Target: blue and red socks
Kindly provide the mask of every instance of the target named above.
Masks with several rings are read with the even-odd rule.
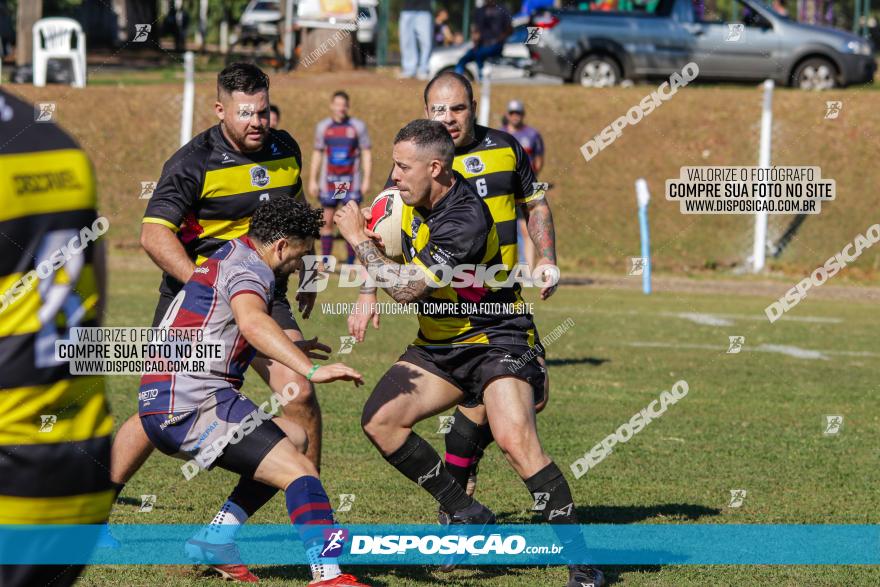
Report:
[[[322,233],[320,237],[321,245],[322,256],[328,256],[332,254],[332,251],[334,238],[332,234],[327,235]]]
[[[314,580],[325,580],[340,575],[341,571],[334,559],[322,559],[321,554],[324,541],[324,530],[333,526],[334,522],[333,514],[329,499],[319,479],[312,476],[303,476],[293,481],[285,490],[286,505],[291,522],[297,530],[304,545]]]

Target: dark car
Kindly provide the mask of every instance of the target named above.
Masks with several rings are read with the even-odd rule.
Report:
[[[611,86],[622,80],[659,76],[666,77],[689,62],[698,63],[700,80],[758,81],[767,79],[805,89],[820,89],[872,82],[876,67],[871,42],[841,30],[798,23],[755,0],[734,0],[735,14],[729,14],[696,5],[690,0],[650,0],[641,4],[633,0],[617,0],[619,10],[612,12],[597,10],[553,10],[533,16],[533,24],[542,29],[538,43],[531,47],[534,72],[555,76],[590,87]]]

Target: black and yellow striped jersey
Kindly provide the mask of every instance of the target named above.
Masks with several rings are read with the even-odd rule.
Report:
[[[261,202],[282,194],[299,196],[303,193],[301,176],[302,156],[297,142],[285,131],[271,129],[262,150],[254,153],[239,153],[228,143],[219,124],[199,134],[167,161],[145,212],[143,222],[163,225],[176,232],[180,241],[193,261],[199,265],[227,242],[247,234],[251,216]],[[183,285],[166,273],[161,290],[167,294],[176,294]]]
[[[518,260],[517,247],[516,210],[517,206],[545,197],[545,191],[537,182],[529,158],[515,137],[503,131],[475,125],[475,138],[471,144],[456,148],[453,168],[461,173],[488,206],[496,225],[500,243],[503,262],[512,269]]]
[[[0,90],[0,244],[4,253],[0,258],[0,524],[97,523],[107,518],[113,496],[109,476],[110,436],[113,426],[104,391],[104,378],[96,376],[71,376],[68,363],[55,361],[55,340],[68,337],[70,327],[98,326],[96,309],[101,293],[95,269],[96,249],[93,243],[83,247],[83,229],[91,229],[97,221],[95,179],[90,161],[74,140],[53,123],[35,123],[34,107]]]
[[[500,244],[503,263],[511,269],[518,261],[517,244],[518,232],[516,227],[517,207],[545,197],[544,185],[537,182],[529,158],[516,138],[503,131],[475,125],[475,137],[473,142],[465,146],[456,148],[453,166],[470,184],[488,206],[496,225]],[[394,186],[391,172],[385,184],[386,188]]]
[[[445,196],[430,210],[408,206],[403,207],[401,227],[405,262],[418,266],[433,283],[446,285],[431,288],[429,297],[419,301],[419,334],[413,344],[423,346],[440,346],[501,343],[534,345],[535,331],[532,316],[527,312],[518,286],[503,284],[511,277],[503,264],[497,228],[487,205],[460,174],[454,172],[456,182]],[[496,268],[493,279],[497,283],[492,287],[489,279],[472,278],[484,274],[486,268]],[[467,281],[475,281],[472,285],[462,286]]]

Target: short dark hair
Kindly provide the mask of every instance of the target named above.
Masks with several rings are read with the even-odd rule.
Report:
[[[451,168],[455,152],[455,148],[452,138],[442,123],[423,119],[419,119],[410,122],[399,131],[394,140],[395,145],[401,142],[411,141],[421,149],[430,149],[433,155],[442,161],[445,167]]]
[[[345,102],[350,102],[350,98],[346,91],[339,90],[334,93],[331,98],[331,101],[338,97],[342,97],[347,101]]]
[[[431,89],[436,83],[441,82],[447,83],[451,81],[457,82],[465,88],[468,98],[468,105],[472,104],[474,100],[473,95],[473,89],[469,80],[463,75],[451,71],[447,71],[439,74],[429,81],[424,90],[424,95],[423,95],[425,106],[428,107],[428,97]]]
[[[323,210],[315,209],[289,195],[281,195],[272,197],[260,205],[252,215],[248,234],[262,243],[267,244],[282,238],[292,238],[302,240],[309,238],[319,238],[319,228],[323,225]]]
[[[269,77],[258,67],[250,63],[242,62],[236,62],[226,67],[218,74],[217,83],[218,99],[221,93],[225,93],[230,94],[236,91],[239,91],[249,95],[254,94],[260,91],[269,89]]]
[[[269,108],[271,113],[275,113],[280,119],[281,113],[280,115],[280,110],[277,105],[273,104],[270,104]]]

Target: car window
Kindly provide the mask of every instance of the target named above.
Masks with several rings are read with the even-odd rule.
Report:
[[[577,2],[575,6],[569,8],[585,11],[649,15],[668,15],[671,11],[673,0],[595,0],[588,2]]]
[[[275,11],[279,10],[279,4],[276,2],[266,1],[262,1],[264,2],[259,2],[255,5],[254,10],[258,10]]]
[[[741,23],[747,26],[768,26],[769,24],[761,15],[743,3],[736,0],[692,0],[694,11],[694,21],[711,24],[730,23]]]

